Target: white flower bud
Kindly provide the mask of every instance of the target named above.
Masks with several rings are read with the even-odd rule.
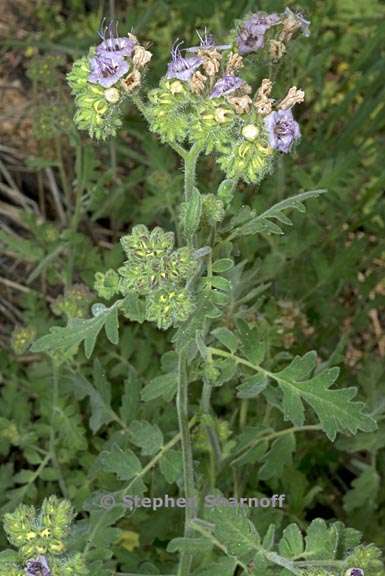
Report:
[[[253,141],[258,137],[259,131],[258,127],[253,124],[249,124],[245,126],[244,126],[242,130],[242,134],[247,140],[252,141]]]
[[[105,99],[109,102],[113,104],[117,103],[118,102],[120,98],[120,94],[119,90],[113,87],[109,87],[111,88],[106,89],[104,93]]]

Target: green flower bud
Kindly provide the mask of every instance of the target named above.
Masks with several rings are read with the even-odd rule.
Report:
[[[131,234],[125,236],[121,238],[121,243],[124,251],[129,258],[135,257],[140,259],[152,257],[157,257],[165,255],[171,251],[174,245],[174,234],[171,232],[165,232],[159,227],[154,228],[150,233],[145,225],[138,225],[133,227]]]
[[[149,258],[148,261],[144,261],[128,260],[118,271],[121,277],[119,281],[119,290],[124,296],[132,292],[144,295],[148,293],[159,285],[166,277],[163,268],[163,259]]]
[[[94,287],[99,297],[109,300],[119,292],[119,276],[116,271],[109,269],[106,273],[96,272],[95,277]]]
[[[193,310],[193,303],[186,289],[172,289],[168,290],[161,290],[152,293],[148,296],[146,304],[146,320],[155,322],[159,329],[165,330],[171,326],[187,320]]]
[[[4,529],[7,535],[9,542],[16,547],[19,547],[32,541],[36,538],[37,534],[34,524],[35,516],[35,507],[22,504],[12,513],[6,513],[4,516]]]
[[[224,205],[221,199],[217,197],[213,194],[202,195],[202,202],[203,208],[202,215],[204,220],[211,226],[215,225],[217,223],[222,222],[225,216],[225,212]]]
[[[40,517],[41,524],[45,529],[49,531],[49,536],[52,536],[56,539],[51,543],[54,545],[59,546],[61,540],[65,538],[68,535],[73,516],[72,506],[68,500],[59,500],[56,496],[52,496],[44,500],[41,510]]]
[[[193,258],[191,250],[187,247],[182,247],[176,251],[171,254],[168,262],[166,274],[169,281],[176,282],[180,282],[187,279],[192,276],[195,271],[197,267],[197,261]]]
[[[12,333],[10,345],[11,345],[11,348],[15,354],[24,354],[28,349],[34,340],[36,336],[36,331],[34,327],[30,326],[26,326],[24,327],[19,327],[14,329]]]
[[[204,364],[203,371],[204,376],[209,382],[214,383],[218,380],[221,374],[219,369],[211,362],[208,362]]]
[[[149,96],[150,105],[148,109],[150,120],[150,129],[160,135],[162,141],[171,143],[174,142],[183,142],[187,137],[189,126],[189,116],[187,113],[187,108],[192,100],[192,96],[181,81],[175,80],[168,80],[162,79],[158,88],[150,91]]]
[[[228,145],[234,138],[233,134],[234,124],[236,120],[236,115],[234,111],[226,102],[222,102],[222,99],[205,99],[196,105],[191,121],[189,136],[191,143],[198,143],[207,154],[215,150],[219,151]]]
[[[259,183],[271,169],[274,155],[272,150],[264,140],[261,138],[252,142],[248,141],[241,141],[235,144],[224,153],[219,156],[218,163],[225,172],[228,178],[240,178],[249,183]]]
[[[57,297],[51,305],[52,312],[59,316],[64,315],[67,319],[76,318],[85,318],[88,313],[89,305],[93,298],[92,294],[86,286],[81,284],[76,284],[65,291],[64,295]]]

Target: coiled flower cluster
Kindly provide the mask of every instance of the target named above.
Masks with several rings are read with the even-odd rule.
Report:
[[[200,45],[184,48],[182,42],[177,41],[172,48],[167,69],[157,88],[149,91],[147,104],[134,94],[140,87],[143,70],[151,58],[151,53],[141,46],[135,35],[119,36],[116,24],[112,21],[99,32],[101,43],[90,49],[88,56],[76,61],[68,78],[77,106],[75,121],[79,128],[88,130],[91,136],[102,139],[115,135],[121,125],[122,105],[130,94],[149,122],[151,130],[158,133],[163,141],[172,145],[187,143],[198,146],[202,152],[216,154],[220,166],[230,179],[242,179],[249,183],[257,183],[271,170],[276,153],[289,153],[301,136],[299,126],[293,116],[292,107],[304,99],[304,92],[293,86],[285,97],[273,97],[274,86],[269,78],[264,78],[259,85],[253,87],[242,77],[241,71],[250,55],[260,52],[263,56],[262,60],[278,61],[287,51],[287,45],[298,32],[309,35],[309,22],[302,15],[287,8],[282,14],[257,12],[248,16],[235,27],[228,44],[217,44],[212,36],[206,32],[199,36]]]
[[[161,80],[159,87],[149,92],[149,114],[151,129],[159,134],[162,140],[171,144],[188,142],[197,145],[207,154],[213,152],[217,154],[219,164],[229,178],[240,178],[249,183],[258,183],[271,169],[274,158],[278,152],[289,153],[300,138],[300,128],[293,116],[292,109],[294,105],[303,101],[305,93],[293,86],[285,97],[277,99],[272,97],[273,85],[270,79],[265,78],[256,90],[243,79],[240,72],[245,65],[245,57],[265,47],[265,33],[274,27],[279,39],[272,39],[285,46],[298,30],[302,30],[307,36],[309,23],[300,15],[287,9],[283,15],[259,13],[251,15],[238,26],[230,44],[217,45],[212,37],[206,33],[200,40],[200,45],[183,49],[180,42],[174,45],[166,74]]]
[[[145,320],[155,322],[160,329],[166,329],[172,325],[186,320],[193,310],[193,302],[186,284],[196,269],[197,263],[188,247],[174,249],[175,238],[173,232],[166,232],[157,227],[150,231],[143,225],[138,225],[133,228],[132,233],[121,238],[121,243],[127,258],[123,266],[116,271],[111,269],[104,273],[97,273],[95,277],[95,289],[100,297],[109,299],[118,294],[125,296],[134,295],[138,296],[145,305]]]
[[[77,109],[74,119],[79,129],[88,130],[91,137],[103,140],[116,134],[118,129],[121,125],[122,106],[127,97],[141,85],[143,70],[152,57],[150,52],[140,45],[135,35],[119,36],[116,22],[111,21],[107,26],[103,26],[99,34],[101,41],[99,45],[90,49],[88,56],[81,58],[74,63],[72,69],[67,78],[75,98]]]
[[[33,506],[19,505],[13,513],[4,514],[4,529],[11,544],[17,548],[18,552],[10,550],[6,561],[2,561],[0,567],[0,576],[86,576],[88,572],[81,553],[70,554],[66,553],[66,539],[69,533],[72,519],[72,511],[70,503],[65,500],[59,500],[54,495],[43,501],[41,509],[38,513]]]

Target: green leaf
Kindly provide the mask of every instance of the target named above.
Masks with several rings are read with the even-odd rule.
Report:
[[[291,221],[283,212],[284,210],[295,209],[301,212],[305,212],[304,201],[311,198],[315,198],[326,192],[326,190],[321,189],[301,193],[289,198],[283,200],[270,208],[261,214],[253,217],[248,221],[237,228],[233,231],[233,235],[247,235],[259,233],[270,234],[277,234],[279,235],[284,233],[282,229],[277,222],[287,225],[292,225]]]
[[[125,381],[124,386],[124,392],[121,399],[120,416],[124,423],[128,424],[135,416],[137,411],[140,399],[140,388],[141,384],[138,378],[134,377],[130,375],[130,377]]]
[[[234,195],[234,191],[236,186],[236,180],[232,179],[224,179],[220,184],[217,190],[217,195],[221,200],[227,204],[229,204],[232,200]]]
[[[258,327],[250,328],[246,322],[242,320],[237,320],[237,326],[243,352],[248,360],[253,364],[257,366],[263,362],[266,354],[266,340],[264,330]]]
[[[161,472],[167,482],[171,484],[176,482],[182,475],[183,471],[183,462],[182,455],[180,451],[170,449],[164,453],[160,461],[159,466]]]
[[[127,449],[123,450],[117,444],[113,444],[112,448],[101,452],[98,458],[98,465],[103,471],[115,473],[120,480],[130,480],[142,471],[142,466],[138,458],[131,450]]]
[[[215,562],[208,565],[203,568],[203,570],[199,570],[194,576],[233,576],[236,566],[236,560],[229,558],[221,558]]]
[[[260,542],[260,538],[258,533],[252,522],[248,519],[246,510],[240,507],[217,506],[212,508],[206,508],[206,512],[205,516],[206,520],[214,524],[214,535],[226,548],[228,555],[239,558],[247,554],[251,551],[257,549]]]
[[[110,405],[110,395],[105,378],[103,378],[104,386],[100,391],[91,384],[87,379],[80,375],[77,375],[71,382],[71,384],[74,389],[75,394],[81,399],[88,395],[90,399],[91,409],[90,427],[93,433],[96,433],[102,426],[107,424],[114,420],[117,420],[117,417]],[[98,370],[96,363],[94,366],[94,378]],[[97,378],[95,378],[95,383],[97,383]]]
[[[151,382],[144,387],[141,393],[141,399],[146,402],[162,397],[166,401],[170,402],[176,394],[177,386],[177,374],[174,372],[170,372],[170,373],[158,376],[151,380]]]
[[[202,201],[200,193],[197,188],[193,188],[191,196],[187,203],[184,221],[184,230],[186,237],[190,237],[198,230],[201,218],[202,210]]]
[[[344,509],[349,513],[360,508],[364,508],[367,512],[376,510],[378,508],[379,502],[378,496],[381,483],[381,479],[374,467],[368,467],[363,471],[361,475],[352,482],[352,489],[344,495]]]
[[[121,310],[124,316],[133,322],[143,323],[145,319],[145,303],[140,299],[138,295],[131,293],[125,297],[122,305]]]
[[[275,524],[270,524],[263,539],[262,545],[265,550],[272,550],[273,546],[274,546],[275,536],[276,527]]]
[[[335,525],[328,527],[326,523],[323,519],[317,518],[311,522],[307,530],[305,554],[307,559],[316,560],[331,559],[335,558],[338,544],[338,531]]]
[[[273,478],[278,478],[282,475],[284,468],[292,463],[292,456],[295,450],[296,445],[295,436],[293,433],[289,433],[277,438],[273,443],[269,451],[265,455],[263,459],[263,465],[259,471],[258,477],[263,480],[267,480]]]
[[[145,421],[134,420],[130,425],[129,429],[130,439],[134,444],[142,449],[143,455],[151,455],[160,450],[163,443],[163,435],[157,424],[150,424],[149,422]]]
[[[18,554],[15,550],[9,549],[5,549],[1,551],[0,552],[0,566],[6,564],[17,562],[18,562]]]
[[[238,340],[237,336],[226,327],[220,327],[212,331],[212,333],[219,342],[221,343],[233,353],[237,350],[238,344]]]
[[[305,418],[303,400],[310,405],[318,416],[323,430],[331,440],[335,439],[337,432],[348,432],[355,434],[357,430],[372,431],[376,428],[376,422],[368,415],[363,413],[364,403],[352,401],[358,391],[355,387],[329,390],[338,377],[339,368],[329,368],[318,371],[311,377],[312,372],[316,366],[316,352],[309,352],[302,357],[296,356],[289,366],[278,372],[271,375],[278,383],[283,393],[283,410],[285,418],[289,420],[296,426],[303,426]]]
[[[106,336],[113,344],[117,344],[118,340],[118,325],[117,302],[108,309],[103,305],[99,305],[99,311],[95,317],[87,319],[70,319],[66,327],[52,327],[49,334],[41,337],[32,344],[31,351],[36,352],[45,352],[49,354],[64,355],[72,349],[76,349],[84,341],[85,356],[89,359],[95,347],[96,340],[101,330],[105,327]]]
[[[220,274],[228,271],[232,268],[233,268],[234,264],[233,260],[229,258],[224,258],[218,260],[214,262],[212,266],[212,270],[214,273],[218,273]]]
[[[292,523],[286,527],[284,531],[278,547],[279,553],[283,556],[287,558],[297,558],[301,556],[303,552],[304,548],[303,536],[297,524]]]
[[[180,552],[197,553],[203,553],[211,550],[212,545],[207,539],[203,538],[199,538],[177,537],[170,541],[167,547],[167,551],[170,553]]]
[[[243,383],[237,387],[237,397],[243,399],[256,398],[266,387],[268,383],[268,379],[265,375],[261,374],[256,374],[245,379]]]
[[[230,292],[232,288],[231,282],[227,279],[221,276],[212,276],[210,280],[212,286],[215,288],[224,292]]]

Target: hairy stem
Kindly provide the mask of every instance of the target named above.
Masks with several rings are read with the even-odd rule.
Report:
[[[186,203],[191,197],[195,183],[196,173],[196,166],[201,150],[200,146],[194,144],[185,156],[185,171],[184,190],[184,194]]]
[[[177,406],[178,420],[181,437],[181,441],[183,462],[184,494],[186,499],[185,518],[184,536],[189,537],[192,531],[191,522],[197,515],[196,504],[196,494],[195,490],[193,460],[191,440],[188,418],[188,380],[186,370],[186,359],[184,353],[180,351],[178,361],[178,373],[177,396],[176,402]],[[180,558],[178,570],[178,576],[188,576],[190,573],[192,559],[192,555],[186,552],[182,552]]]

